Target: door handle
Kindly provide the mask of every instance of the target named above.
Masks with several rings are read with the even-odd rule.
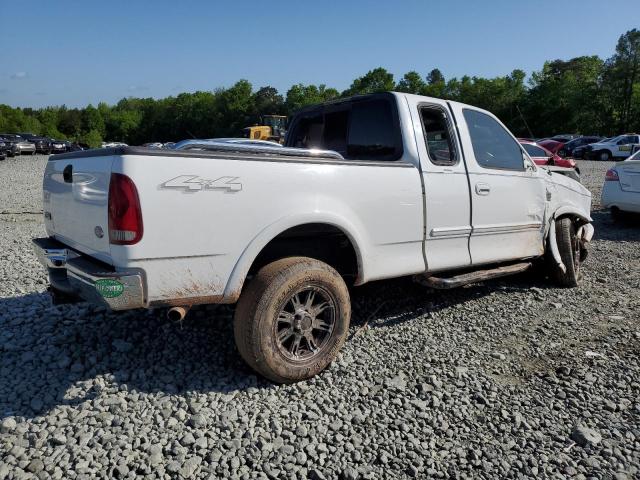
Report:
[[[63,179],[65,183],[72,183],[73,181],[73,166],[70,164],[63,169]]]
[[[477,183],[475,187],[475,190],[478,195],[489,195],[489,194],[491,190],[490,185],[489,185],[485,183]]]

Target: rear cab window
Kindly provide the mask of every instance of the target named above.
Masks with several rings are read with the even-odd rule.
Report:
[[[421,105],[419,108],[421,121],[428,154],[431,162],[436,165],[445,166],[451,166],[457,164],[457,158],[455,144],[453,141],[454,135],[451,122],[447,113],[442,107],[435,105]]]
[[[393,96],[388,94],[375,94],[368,96],[358,97],[341,102],[313,107],[298,113],[287,135],[286,146],[300,148],[317,148],[337,151],[347,160],[381,161],[385,162],[399,160],[403,152],[397,107]]]
[[[478,111],[464,108],[463,113],[468,129],[476,160],[479,166],[489,169],[520,171],[525,171],[524,157],[520,144],[513,138],[503,126],[490,116]]]

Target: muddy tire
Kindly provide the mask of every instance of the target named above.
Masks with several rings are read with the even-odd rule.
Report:
[[[292,257],[275,261],[262,268],[244,289],[237,305],[234,320],[234,331],[237,348],[247,364],[266,378],[278,383],[291,383],[310,378],[319,373],[333,361],[344,343],[348,332],[351,311],[349,294],[345,282],[335,269],[320,261],[305,257]]]
[[[577,287],[582,276],[581,271],[580,264],[583,257],[580,246],[580,241],[576,234],[576,227],[569,217],[565,217],[556,220],[555,224],[556,232],[556,238],[560,255],[566,268],[566,272],[562,272],[549,253],[549,263],[551,271],[551,277],[556,284],[562,287]]]

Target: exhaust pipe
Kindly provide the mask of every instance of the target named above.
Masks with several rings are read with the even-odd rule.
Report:
[[[187,314],[190,309],[190,306],[177,306],[170,308],[167,312],[167,318],[172,321],[178,322],[183,320]]]

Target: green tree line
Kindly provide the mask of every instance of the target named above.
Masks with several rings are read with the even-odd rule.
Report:
[[[446,79],[438,68],[434,68],[424,76],[415,71],[406,72],[398,81],[384,68],[379,67],[354,80],[349,88],[341,92],[325,85],[295,84],[283,95],[270,85],[256,90],[247,80],[241,80],[229,88],[181,94],[161,99],[145,98],[124,98],[115,105],[101,103],[81,108],[61,106],[32,109],[0,105],[0,132],[31,132],[59,139],[70,139],[97,146],[104,140],[139,144],[152,141],[175,141],[187,138],[204,138],[238,136],[242,128],[259,122],[262,114],[290,114],[303,106],[352,95],[393,90],[463,102],[489,110],[499,117],[516,135],[540,137],[561,133],[573,133],[609,135],[640,130],[640,30],[633,29],[620,36],[612,56],[605,60],[593,55],[545,62],[541,70],[533,72],[527,81],[525,71],[515,69],[509,75],[490,78],[467,76]]]

